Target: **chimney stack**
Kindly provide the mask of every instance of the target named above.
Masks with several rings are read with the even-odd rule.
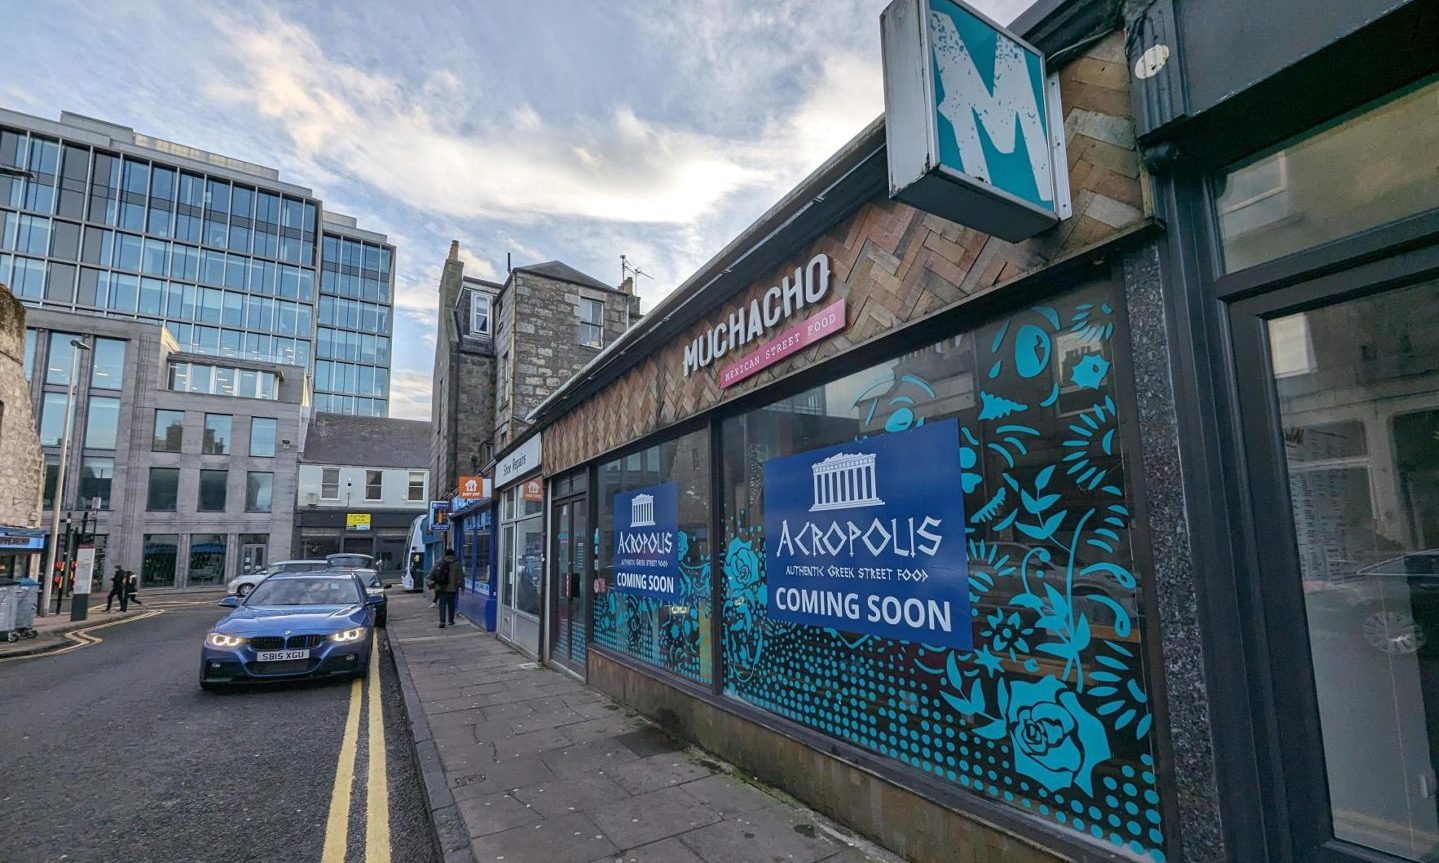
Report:
[[[451,242],[448,256],[448,260],[453,261],[459,261],[459,251],[460,245],[457,239]]]
[[[618,288],[618,290],[625,294],[633,296],[635,291],[634,280],[633,276],[626,276]]]

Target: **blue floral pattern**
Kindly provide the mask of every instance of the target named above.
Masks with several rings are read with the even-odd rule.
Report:
[[[960,488],[966,504],[974,651],[962,652],[818,628],[780,625],[767,616],[761,501],[725,515],[723,646],[725,693],[909,766],[1155,861],[1165,861],[1166,839],[1156,772],[1148,674],[1143,661],[1140,580],[1131,546],[1131,510],[1122,445],[1112,342],[1118,305],[1109,287],[1091,288],[909,355],[821,390],[805,404],[826,404],[828,427],[806,424],[802,446],[756,420],[744,465],[726,466],[728,483],[753,483],[759,460],[834,443],[844,427],[856,437],[895,432],[954,415],[960,422]],[[856,393],[848,410],[825,401],[841,392]]]

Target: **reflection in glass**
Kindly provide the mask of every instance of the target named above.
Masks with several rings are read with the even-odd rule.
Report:
[[[171,586],[175,584],[177,551],[179,537],[175,534],[145,534],[143,544],[143,558],[140,576],[143,586]]]
[[[202,453],[213,455],[224,455],[230,453],[230,442],[232,419],[231,415],[206,414],[201,449]]]
[[[1291,501],[1324,749],[1335,837],[1413,860],[1432,860],[1439,852],[1439,810],[1436,806],[1434,760],[1439,750],[1439,284],[1433,282],[1272,320],[1269,326],[1277,395],[1281,412]],[[1304,350],[1295,348],[1302,331]]]
[[[91,382],[92,389],[118,390],[123,388],[123,375],[126,343],[122,340],[98,338],[94,342]]]
[[[150,467],[147,495],[147,511],[175,511],[177,506],[179,475],[179,469],[168,467]]]
[[[46,392],[43,397],[39,430],[40,442],[42,446],[59,446],[63,441],[68,401],[66,393]]]
[[[92,396],[89,400],[84,446],[93,449],[107,449],[112,450],[116,448],[120,407],[120,399]]]
[[[115,459],[108,457],[87,457],[83,459],[77,504],[79,509],[90,509],[98,500],[98,508],[106,510],[110,508],[111,491],[114,473]]]
[[[222,534],[193,534],[190,538],[190,557],[188,577],[188,584],[215,584],[224,581],[226,557],[226,536]]]
[[[183,432],[184,411],[157,409],[155,413],[154,433],[152,445],[152,451],[159,452],[182,452]]]
[[[1439,206],[1439,80],[1438,76],[1365,107],[1287,143],[1224,169],[1216,180],[1216,204],[1226,272],[1233,272]]]
[[[270,512],[272,508],[273,472],[252,472],[247,473],[246,500],[246,512]]]
[[[226,507],[226,488],[228,476],[228,470],[199,470],[198,499],[197,511],[208,512],[223,512]]]

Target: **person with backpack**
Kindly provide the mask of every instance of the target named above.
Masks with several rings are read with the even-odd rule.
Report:
[[[110,611],[114,601],[118,598],[121,612],[127,611],[129,598],[126,589],[128,581],[125,570],[117,564],[110,579],[112,587],[107,597],[106,612]]]
[[[132,602],[138,605],[143,605],[138,595],[138,577],[134,571],[126,570],[126,585],[125,589],[127,602]]]
[[[448,624],[454,624],[459,587],[464,583],[465,575],[462,565],[457,559],[453,551],[447,551],[440,563],[435,566],[428,579],[434,589],[439,612],[439,628],[443,628]]]

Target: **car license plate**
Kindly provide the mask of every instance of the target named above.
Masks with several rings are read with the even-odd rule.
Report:
[[[311,650],[305,649],[289,650],[257,651],[257,661],[262,662],[296,660],[309,659]]]

